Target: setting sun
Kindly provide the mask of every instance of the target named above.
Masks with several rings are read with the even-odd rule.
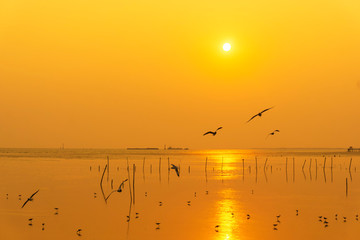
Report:
[[[231,48],[231,47],[230,43],[225,43],[223,46],[223,50],[225,51],[229,51]]]

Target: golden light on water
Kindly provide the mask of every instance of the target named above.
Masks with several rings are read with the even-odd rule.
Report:
[[[238,227],[240,223],[238,221],[239,217],[238,219],[239,210],[237,205],[238,203],[233,200],[233,196],[234,192],[232,189],[227,189],[221,192],[222,196],[225,198],[218,202],[217,203],[218,208],[217,219],[219,223],[221,229],[218,240],[223,240],[232,239],[232,237],[234,233],[238,234]]]

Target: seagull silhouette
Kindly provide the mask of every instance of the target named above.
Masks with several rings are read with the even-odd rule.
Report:
[[[266,139],[271,135],[275,135],[276,132],[281,132],[278,130],[274,130],[274,131],[268,134],[266,138]]]
[[[274,107],[269,107],[271,108],[268,108],[258,113],[250,118],[247,122],[247,123],[251,121],[253,119],[258,116],[259,117],[261,117],[263,113],[273,108]]]
[[[171,165],[171,169],[174,169],[178,177],[179,177],[180,174],[179,169],[176,165],[172,164]]]
[[[117,190],[113,190],[108,196],[106,199],[106,200],[110,197],[112,193],[117,192],[122,192],[122,188],[124,188],[124,184],[127,180],[128,182],[128,179],[124,179],[126,180],[122,181],[118,189]]]
[[[216,135],[218,130],[222,129],[222,127],[220,127],[215,130],[217,131],[212,132],[214,131],[209,131],[203,134],[203,136],[207,135],[208,134],[212,134],[214,137]]]
[[[30,196],[25,202],[22,206],[21,208],[23,208],[29,201],[33,201],[33,196],[39,192],[39,190],[38,190]]]

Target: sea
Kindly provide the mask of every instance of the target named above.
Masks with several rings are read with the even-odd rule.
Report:
[[[0,239],[37,239],[132,239],[136,240],[149,239],[194,239],[214,240],[237,239],[241,240],[264,239],[358,239],[360,234],[360,153],[341,148],[332,149],[234,149],[186,150],[68,149],[36,149],[2,148],[0,152]]]

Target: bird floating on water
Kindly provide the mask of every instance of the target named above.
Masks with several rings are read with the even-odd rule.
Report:
[[[251,121],[253,119],[258,116],[259,117],[261,117],[263,113],[273,108],[274,107],[269,107],[271,108],[268,108],[258,113],[250,118],[247,122],[247,123]]]
[[[214,137],[216,135],[218,130],[222,129],[224,127],[220,127],[215,130],[217,131],[212,132],[214,131],[209,131],[203,134],[203,136],[207,135],[208,134],[212,134]]]
[[[23,208],[29,201],[33,201],[33,199],[34,195],[38,193],[40,191],[38,190],[30,196],[25,202],[22,206],[21,208]]]

